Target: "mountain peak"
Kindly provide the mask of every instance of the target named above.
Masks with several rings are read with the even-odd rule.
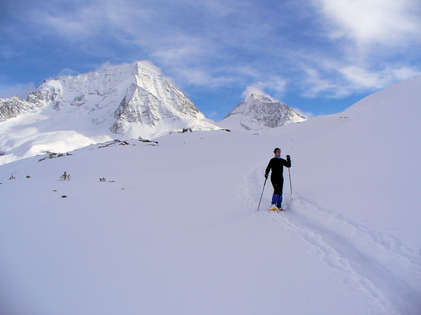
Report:
[[[81,74],[59,76],[53,79],[44,80],[36,90],[30,93],[25,100],[16,98],[0,99],[0,122],[4,131],[0,136],[0,147],[5,148],[11,155],[15,154],[14,159],[38,154],[46,150],[63,152],[76,149],[92,143],[101,142],[112,139],[118,136],[126,138],[152,138],[185,128],[200,130],[213,130],[219,128],[204,116],[190,99],[167,78],[163,75],[160,69],[148,61],[138,61],[119,65],[105,64],[95,71]],[[11,120],[19,115],[19,120]]]
[[[148,72],[152,73],[156,75],[162,75],[161,69],[156,66],[150,62],[145,60],[140,60],[142,61],[137,61],[133,63],[136,72],[139,73]]]
[[[249,130],[254,130],[268,127],[273,128],[282,126],[288,123],[300,122],[306,120],[306,118],[295,111],[287,105],[277,100],[260,89],[253,87],[249,87],[243,94],[244,100],[231,111],[224,119],[222,125],[229,128],[236,128],[238,125],[244,129]]]

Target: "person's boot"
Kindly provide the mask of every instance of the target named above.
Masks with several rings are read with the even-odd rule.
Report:
[[[278,208],[277,204],[279,199],[279,195],[277,194],[273,194],[272,200],[272,204],[270,208],[270,210],[274,211],[278,210]]]

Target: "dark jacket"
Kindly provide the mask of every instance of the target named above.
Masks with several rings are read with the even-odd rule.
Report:
[[[275,157],[271,159],[266,169],[265,174],[266,178],[268,175],[270,170],[272,170],[271,177],[272,181],[278,179],[283,179],[283,166],[290,168],[291,166],[291,160],[289,156],[287,156],[287,160],[281,158],[277,158]]]

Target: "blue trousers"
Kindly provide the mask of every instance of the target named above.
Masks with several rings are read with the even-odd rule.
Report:
[[[272,199],[272,204],[276,204],[278,208],[281,208],[282,204],[283,197],[281,196],[283,195],[279,195],[274,193]]]
[[[278,208],[281,208],[282,204],[282,200],[283,200],[282,196],[283,192],[283,184],[284,180],[282,176],[281,178],[271,178],[272,186],[273,184],[274,191],[272,199],[272,204],[276,204]]]

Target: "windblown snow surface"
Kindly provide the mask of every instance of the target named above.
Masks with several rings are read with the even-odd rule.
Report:
[[[158,145],[131,140],[127,146],[120,143],[97,144],[75,151],[71,155],[39,161],[40,156],[0,166],[0,279],[0,313],[24,315],[185,314],[416,314],[421,314],[421,223],[419,120],[420,114],[421,78],[416,78],[393,86],[364,99],[341,114],[314,118],[301,124],[293,124],[256,133],[215,131],[168,135],[159,139]],[[256,210],[264,179],[264,170],[275,146],[281,146],[283,155],[292,155],[292,196],[287,179],[285,185],[286,211],[278,214],[267,211],[272,191],[270,184],[266,185],[260,212]],[[64,170],[71,174],[70,181],[58,180]],[[7,180],[12,173],[15,180]]]

